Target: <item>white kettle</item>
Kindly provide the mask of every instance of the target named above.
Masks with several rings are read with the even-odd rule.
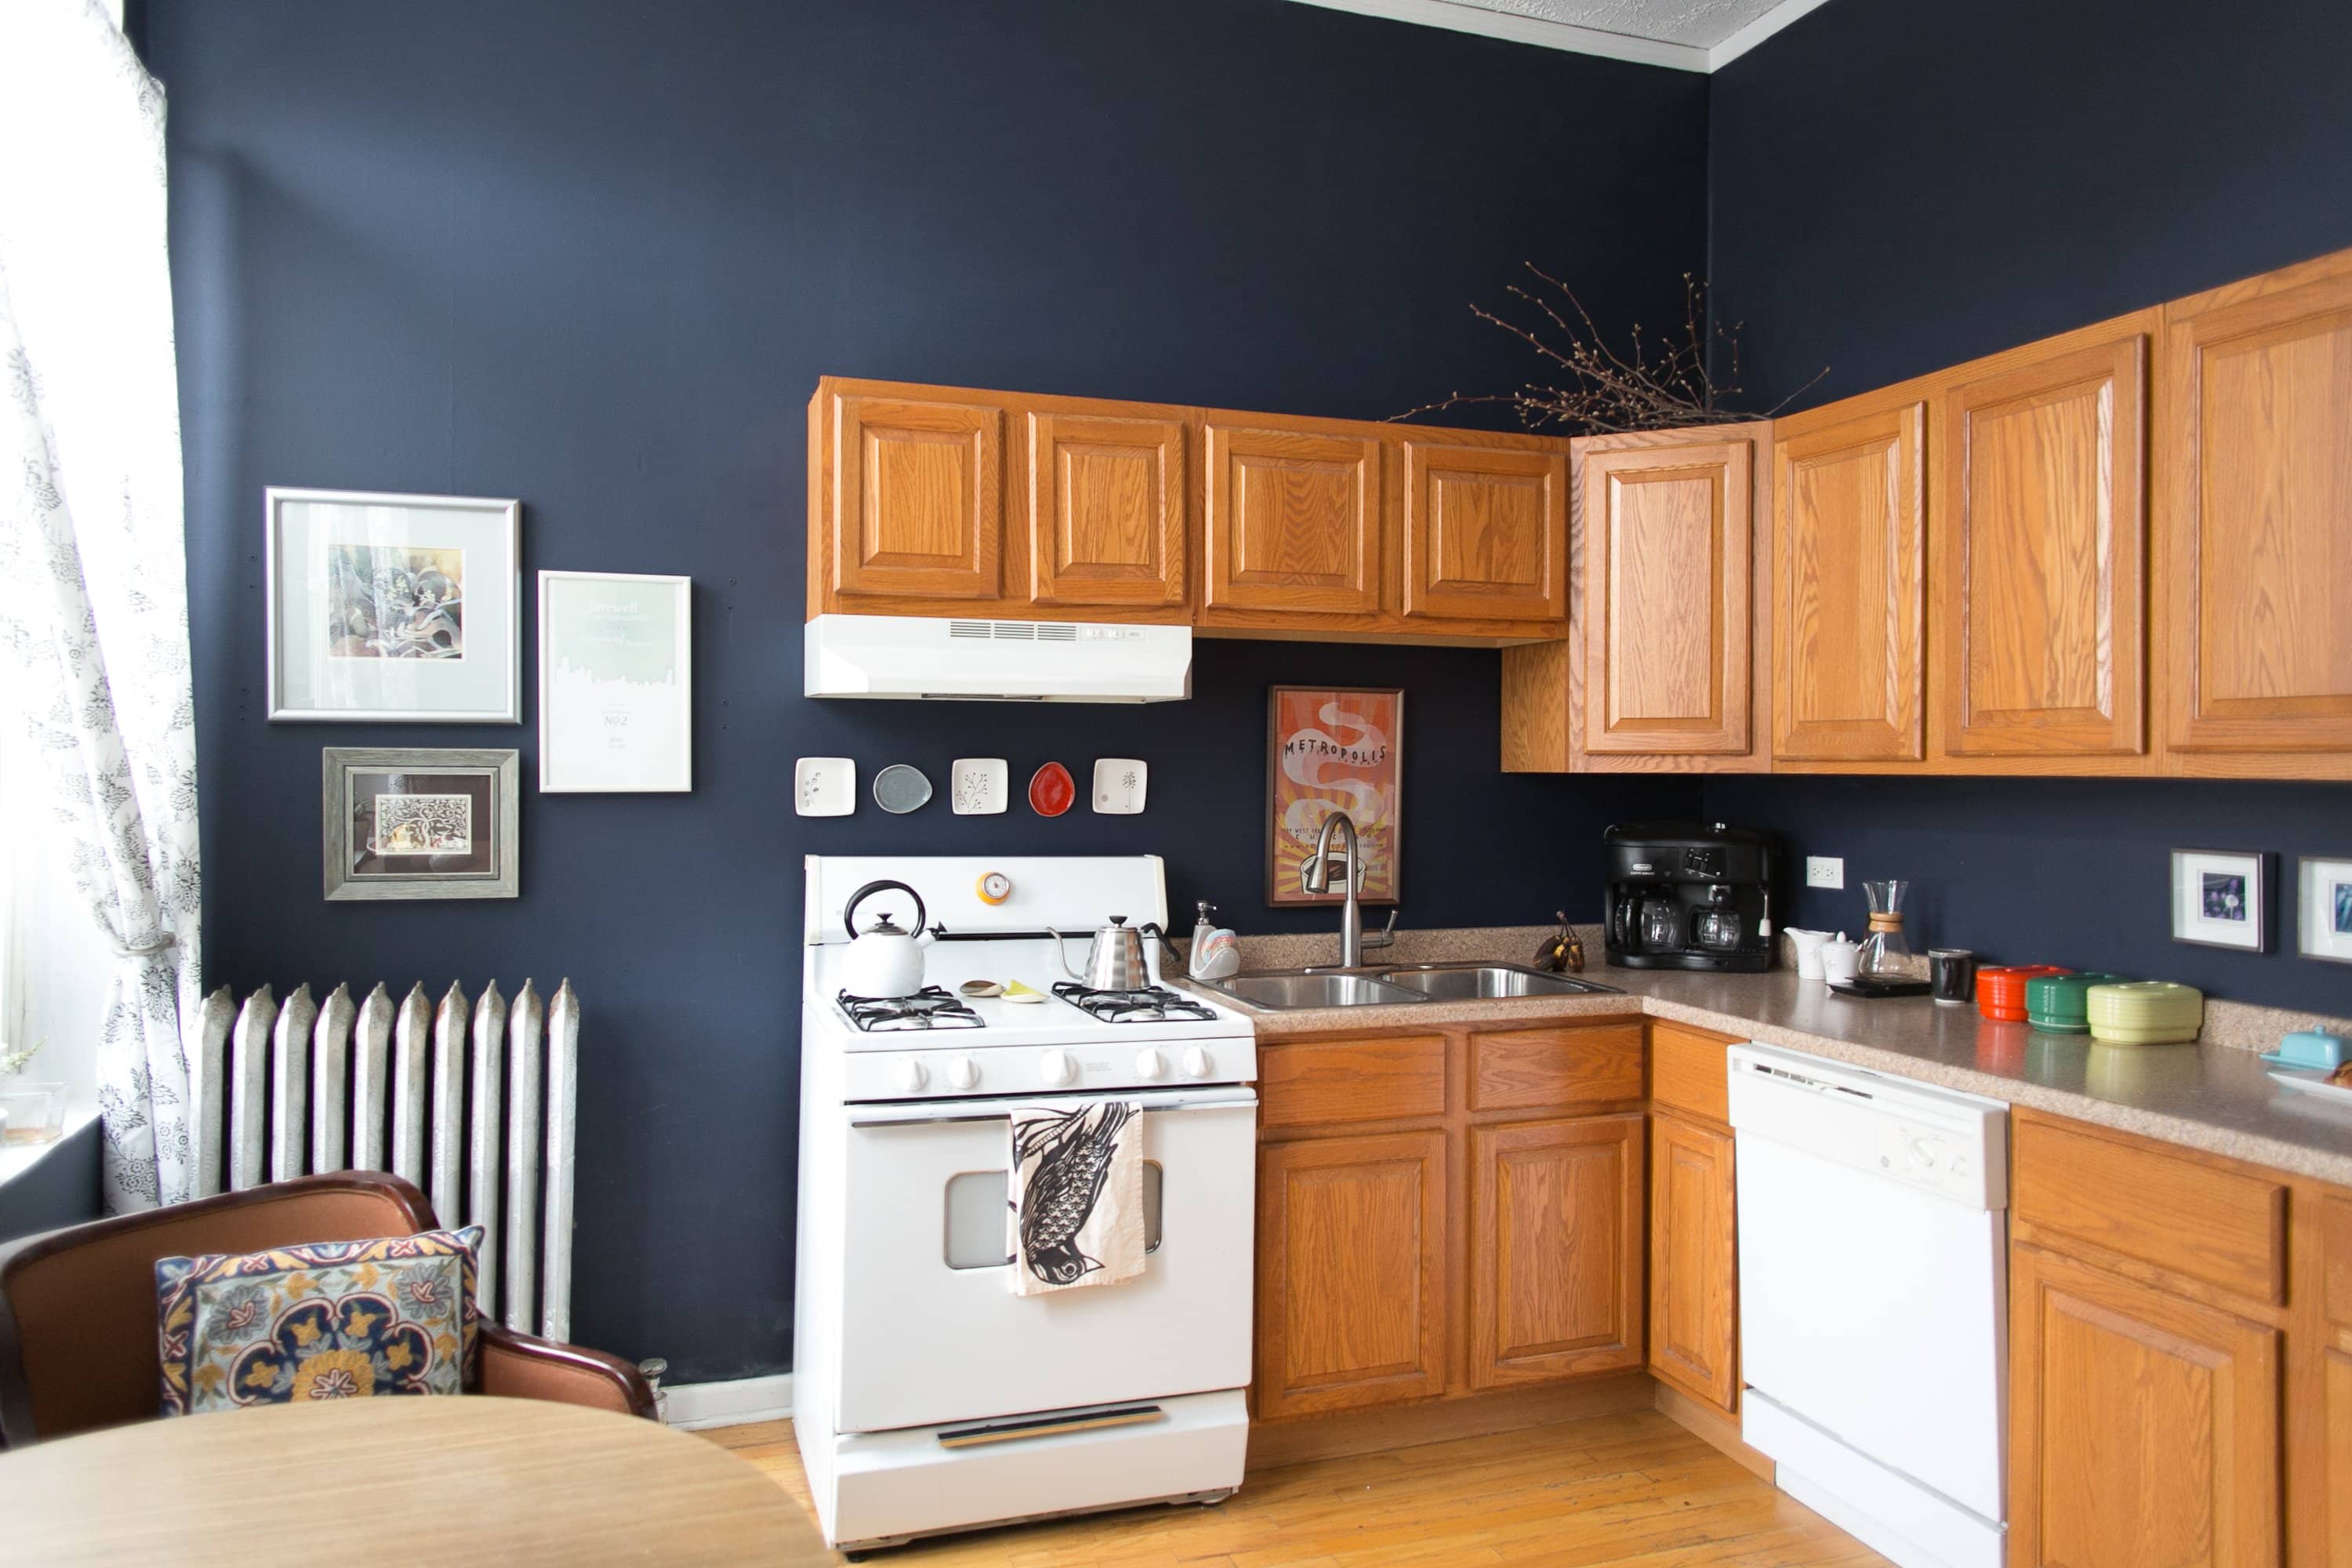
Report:
[[[884,879],[867,883],[854,892],[843,912],[844,927],[852,939],[843,973],[844,988],[852,997],[889,998],[911,995],[922,988],[925,964],[922,948],[934,939],[924,928],[928,914],[919,893],[903,882]],[[854,922],[858,905],[870,895],[892,889],[907,892],[915,901],[915,930],[911,932],[898,929],[887,912],[877,918],[862,934]]]

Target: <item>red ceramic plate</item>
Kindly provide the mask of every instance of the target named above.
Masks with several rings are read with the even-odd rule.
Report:
[[[1057,816],[1066,812],[1074,803],[1076,793],[1072,776],[1066,768],[1058,762],[1051,762],[1038,769],[1029,783],[1027,794],[1032,808],[1042,816]]]

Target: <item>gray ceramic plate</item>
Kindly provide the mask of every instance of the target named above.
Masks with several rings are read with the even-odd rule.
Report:
[[[890,764],[878,772],[873,780],[872,792],[877,805],[886,812],[901,815],[913,812],[929,802],[933,795],[932,784],[922,772],[909,764]]]

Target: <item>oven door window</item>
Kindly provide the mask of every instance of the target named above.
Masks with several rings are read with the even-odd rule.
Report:
[[[951,1269],[1008,1268],[1013,1259],[1007,1249],[1008,1174],[1006,1170],[961,1173],[949,1179],[945,1193],[944,1262]],[[1147,1255],[1157,1250],[1161,1242],[1163,1168],[1157,1161],[1145,1161],[1142,1174],[1144,1222]]]

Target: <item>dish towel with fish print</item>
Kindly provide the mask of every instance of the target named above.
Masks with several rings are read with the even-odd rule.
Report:
[[[1076,1105],[1039,1105],[1016,1109],[1011,1116],[1008,1247],[1015,1260],[1012,1274],[1013,1294],[1027,1296],[1122,1281],[1143,1273],[1145,1262],[1142,1141],[1143,1108],[1137,1102],[1095,1100]]]

